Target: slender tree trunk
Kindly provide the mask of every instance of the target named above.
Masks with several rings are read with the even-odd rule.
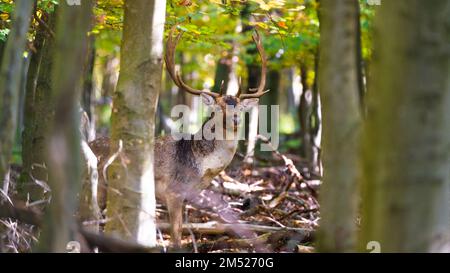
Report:
[[[244,162],[246,168],[252,166],[254,161],[254,155],[255,151],[258,132],[259,118],[259,107],[254,107],[250,111],[248,118],[246,117],[244,118],[245,126],[244,125],[245,130],[244,134],[245,134],[247,141],[247,147],[244,146],[243,141],[241,144],[240,150],[245,151],[246,156]],[[260,67],[252,64],[247,66],[248,76],[247,85],[247,89],[256,87],[258,84],[260,76]]]
[[[228,53],[227,56],[220,58],[217,64],[216,69],[214,83],[214,85],[211,91],[219,93],[221,86],[225,94],[226,91],[228,87],[228,84],[230,80],[229,76],[231,72],[231,64],[232,60],[231,59],[232,55]],[[222,80],[223,82],[223,88],[222,85]]]
[[[323,153],[324,169],[323,186],[320,193],[321,205],[321,218],[319,234],[319,251],[326,252],[345,252],[354,250],[356,237],[357,186],[358,170],[357,162],[359,147],[358,143],[360,122],[359,102],[358,95],[357,48],[356,21],[358,0],[323,0],[320,2],[321,8],[321,35],[319,81],[321,96],[323,104]]]
[[[362,51],[361,22],[360,18],[361,14],[361,8],[359,3],[358,1],[357,10],[356,23],[357,30],[356,28],[357,34],[357,49],[356,47],[357,53],[358,81],[358,85],[360,104],[361,112],[364,116],[366,111],[365,110],[365,103],[366,87],[364,81],[364,68]]]
[[[27,58],[23,58],[24,63],[23,63],[21,76],[20,83],[20,90],[18,108],[17,127],[14,146],[17,147],[21,147],[22,137],[22,133],[24,126],[24,106],[26,90],[27,80],[31,56],[31,52],[28,52],[28,54]]]
[[[165,13],[165,1],[134,0],[125,2],[125,15],[121,53],[121,69],[117,89],[114,95],[114,105],[112,117],[112,133],[113,147],[119,147],[119,142],[123,142],[123,149],[121,157],[126,159],[121,162],[117,160],[111,165],[108,171],[109,190],[108,195],[107,215],[110,220],[106,226],[106,232],[128,239],[135,240],[144,245],[152,246],[156,244],[155,203],[153,160],[154,131],[155,115],[158,97],[161,88],[163,36]]]
[[[285,78],[286,86],[287,96],[285,96],[286,100],[287,108],[286,114],[295,115],[297,114],[298,110],[298,105],[296,105],[296,96],[294,92],[293,84],[295,76],[295,67],[291,67],[291,68],[286,69],[285,76],[286,74],[286,80]],[[284,94],[280,93],[282,97],[283,95]]]
[[[0,41],[0,64],[2,63],[4,52],[5,43],[4,41]]]
[[[245,168],[252,166],[254,160],[254,154],[256,147],[256,139],[258,132],[259,118],[258,120],[259,113],[259,109],[256,107],[254,107],[247,116],[244,117],[244,133],[247,141],[247,145],[245,148],[244,142],[241,142],[238,150],[245,151],[246,157],[244,161],[245,165]],[[258,86],[260,75],[260,71],[261,67],[253,64],[248,64],[247,69],[248,77],[246,86],[244,90],[248,90],[250,88],[254,88]],[[248,52],[248,54],[256,54],[256,52]]]
[[[375,20],[376,39],[371,82],[367,99],[368,115],[363,138],[363,205],[362,234],[360,244],[361,250],[365,250],[368,242],[375,241],[380,244],[381,252],[421,252],[448,251],[450,218],[449,196],[450,192],[450,53],[449,49],[450,33],[450,9],[449,2],[445,0],[398,0],[394,1],[384,1]]]
[[[107,97],[112,96],[115,90],[117,83],[118,78],[116,68],[117,70],[118,58],[115,56],[108,56],[106,62],[105,62],[103,78],[102,83],[102,87],[101,89],[103,93],[102,94],[103,97]]]
[[[34,2],[27,0],[17,0],[12,22],[13,22],[4,51],[4,54],[0,69],[0,160],[0,180],[3,180],[9,168],[9,163],[11,156],[15,133],[16,133],[20,91],[20,82],[22,77],[23,59],[23,53],[25,49],[26,41],[26,36],[29,26],[31,13],[33,9]]]
[[[186,105],[190,106],[190,103],[192,99],[192,96],[186,92],[180,90],[177,86],[173,84],[173,82],[170,77],[166,77],[166,78],[170,83],[174,89],[172,90],[171,105]],[[184,75],[188,75],[187,73],[183,73],[183,67],[185,63],[185,54],[182,54],[184,53],[180,51],[175,53],[179,56],[178,58],[180,61],[180,68],[183,76]]]
[[[272,129],[271,122],[272,117],[271,113],[272,105],[278,105],[278,95],[281,76],[279,71],[277,70],[270,69],[267,74],[267,84],[266,89],[270,90],[270,92],[263,96],[260,100],[260,105],[266,105],[267,107],[267,123],[268,121],[267,128],[270,133]]]
[[[43,229],[39,243],[39,251],[48,252],[64,252],[69,241],[77,241],[76,234],[77,227],[74,215],[77,209],[77,195],[80,191],[81,185],[81,163],[79,121],[79,101],[81,97],[83,66],[87,50],[87,34],[90,24],[93,5],[93,1],[83,1],[81,5],[75,5],[69,6],[66,2],[61,1],[58,8],[58,16],[55,40],[54,60],[52,74],[52,95],[51,100],[53,101],[55,116],[54,120],[51,124],[47,147],[49,185],[52,191],[51,202],[45,216]]]
[[[244,161],[246,168],[252,166],[253,162],[254,153],[256,146],[256,139],[258,132],[258,127],[259,123],[258,119],[259,111],[255,106],[250,112],[248,116],[245,116],[243,120],[245,132],[243,133],[248,141],[246,148],[245,144],[242,140],[239,145],[239,151],[245,153],[246,157]],[[261,67],[257,64],[250,63],[246,65],[247,73],[247,79],[246,86],[242,86],[243,90],[247,90],[250,88],[254,88],[258,86],[260,75]],[[253,30],[252,26],[246,22],[252,21],[250,5],[247,3],[241,12],[241,20],[243,23],[242,34],[246,35]],[[256,48],[247,50],[247,54],[256,56],[258,54]]]
[[[95,99],[93,74],[95,61],[95,40],[94,36],[89,37],[88,46],[88,54],[84,66],[83,89],[81,101],[83,110],[85,111],[89,120],[89,126],[86,128],[84,133],[87,141],[91,141],[95,139],[95,128],[94,105]]]
[[[82,174],[83,179],[80,196],[78,215],[79,219],[82,223],[86,222],[90,223],[85,227],[93,232],[98,232],[100,227],[100,220],[102,219],[102,215],[99,203],[101,199],[98,193],[99,185],[99,174],[97,157],[91,149],[85,139],[81,139],[81,148],[83,161]]]
[[[44,188],[37,184],[35,180],[47,182],[48,176],[46,153],[46,146],[49,129],[54,116],[52,101],[52,76],[54,48],[54,42],[55,38],[50,35],[45,27],[40,25],[36,35],[35,46],[38,52],[33,55],[30,65],[30,69],[27,81],[25,105],[24,126],[22,146],[23,170],[21,174],[19,196],[24,198],[29,197],[30,202],[41,200],[44,196]],[[53,32],[55,32],[56,20],[56,12],[43,15],[42,19]]]
[[[311,127],[312,104],[313,102],[312,91],[308,85],[307,80],[307,76],[308,70],[305,64],[301,64],[300,66],[301,74],[301,82],[303,87],[302,94],[300,98],[299,111],[298,111],[301,128],[302,146],[302,155],[304,159],[308,162],[308,169],[312,169],[312,162],[313,148],[312,144]]]
[[[228,76],[227,75],[228,81],[227,88],[225,89],[224,87],[224,94],[231,95],[236,95],[241,87],[240,85],[241,83],[238,77],[237,72],[237,64],[234,60],[234,56],[235,56],[239,55],[239,51],[238,46],[236,41],[232,41],[232,45],[230,60],[230,68]]]
[[[156,117],[157,115],[157,121],[155,133],[155,137],[164,134],[170,134],[171,130],[171,124],[170,113],[174,102],[172,96],[173,98],[172,91],[174,90],[175,86],[172,81],[169,75],[164,73],[163,69],[162,83],[163,87],[162,86],[161,92],[159,96]]]
[[[249,117],[248,140],[246,155],[244,162],[247,168],[248,167],[253,166],[254,162],[254,157],[258,132],[259,112],[259,108],[257,107],[253,107],[250,111]]]
[[[322,135],[322,111],[320,94],[318,86],[319,62],[319,50],[317,50],[314,63],[315,76],[312,91],[313,100],[312,103],[311,124],[310,131],[312,147],[312,161],[311,163],[313,172],[320,176],[323,176],[322,169],[321,151]]]
[[[98,192],[99,186],[99,176],[97,155],[90,149],[88,142],[95,140],[95,120],[93,102],[94,104],[93,75],[92,76],[95,58],[94,40],[91,36],[88,43],[88,55],[85,62],[83,72],[83,88],[81,96],[81,100],[83,107],[81,115],[80,131],[81,133],[81,147],[83,163],[82,166],[82,187],[81,187],[78,217],[81,223],[88,223],[86,228],[93,232],[99,232],[100,228],[100,221],[102,218],[101,208],[99,206],[99,200],[107,200],[104,198],[99,198]],[[102,184],[99,187],[106,186]]]

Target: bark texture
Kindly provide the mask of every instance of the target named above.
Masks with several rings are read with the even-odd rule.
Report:
[[[163,35],[165,15],[165,1],[134,0],[125,2],[125,8],[123,36],[121,51],[121,67],[118,84],[113,100],[112,129],[113,152],[118,151],[119,142],[123,142],[123,148],[118,159],[108,168],[108,179],[109,187],[108,192],[107,215],[110,220],[106,226],[106,232],[130,240],[134,240],[149,247],[156,243],[155,206],[153,159],[155,116],[158,97],[161,87],[163,40]]]
[[[38,250],[44,252],[64,252],[71,241],[79,241],[80,239],[76,237],[77,231],[76,221],[74,216],[77,209],[77,195],[80,191],[81,185],[81,160],[79,122],[79,102],[81,95],[83,66],[87,51],[87,34],[90,24],[93,5],[93,1],[83,1],[81,5],[70,6],[62,0],[59,5],[56,31],[52,79],[51,105],[54,105],[55,117],[51,124],[46,151],[48,166],[49,179],[48,183],[51,189],[51,201],[45,215],[43,230],[40,238]]]
[[[52,85],[51,74],[53,62],[54,37],[51,36],[45,26],[40,24],[37,30],[34,46],[37,50],[31,57],[27,80],[24,110],[24,128],[22,134],[22,152],[23,168],[20,179],[19,197],[23,199],[29,198],[30,203],[44,198],[44,189],[35,182],[35,180],[43,181],[47,182],[48,178],[46,166],[45,147],[49,127],[54,115],[52,111],[51,99]],[[43,14],[41,19],[54,33],[55,27],[55,13]]]
[[[33,7],[33,2],[26,0],[17,0],[12,22],[12,26],[4,49],[0,71],[0,162],[0,181],[4,178],[9,169],[9,162],[11,157],[15,133],[16,133],[20,91],[20,84],[24,62],[23,55],[25,49],[28,27],[29,29],[30,18]]]
[[[367,102],[367,121],[363,138],[363,214],[360,247],[364,251],[370,242],[375,241],[380,244],[381,252],[423,252],[448,251],[450,218],[449,196],[450,192],[450,53],[449,47],[450,35],[450,6],[448,1],[442,0],[421,1],[417,0],[383,1],[375,21],[375,52]]]
[[[323,161],[324,169],[323,186],[320,193],[321,207],[321,217],[318,248],[321,252],[346,252],[354,250],[356,239],[357,184],[358,172],[358,167],[357,163],[359,148],[360,107],[358,94],[357,49],[357,0],[324,0],[320,2],[321,8],[321,37],[319,79],[319,89],[323,105]]]

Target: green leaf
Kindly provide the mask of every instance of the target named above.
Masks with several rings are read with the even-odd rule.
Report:
[[[7,39],[7,37],[10,31],[9,29],[0,29],[0,40],[2,41],[6,41]]]

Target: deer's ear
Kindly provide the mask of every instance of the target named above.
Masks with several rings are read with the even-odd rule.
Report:
[[[248,111],[252,108],[256,106],[258,106],[259,99],[257,98],[253,98],[249,99],[244,99],[241,103],[242,111]]]
[[[202,93],[201,95],[203,103],[208,106],[211,106],[215,104],[215,100],[212,96]]]

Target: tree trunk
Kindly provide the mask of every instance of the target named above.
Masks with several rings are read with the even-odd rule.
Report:
[[[98,233],[100,226],[99,220],[103,219],[99,203],[100,199],[98,194],[99,184],[99,174],[97,157],[91,149],[85,139],[81,139],[81,147],[83,158],[82,175],[83,179],[81,188],[78,215],[80,222],[84,224],[86,222],[90,223],[85,228],[93,232]],[[102,172],[101,168],[99,172]]]
[[[163,37],[166,1],[133,0],[125,2],[125,8],[123,36],[121,51],[121,68],[118,85],[113,99],[112,130],[113,149],[118,150],[119,142],[123,142],[123,150],[120,157],[125,160],[117,160],[109,167],[108,176],[109,185],[108,194],[107,215],[110,220],[106,226],[106,232],[127,239],[135,240],[143,245],[152,246],[156,244],[154,175],[153,166],[154,124],[158,97],[161,87]]]
[[[319,88],[323,105],[323,157],[324,169],[323,186],[320,193],[321,205],[321,218],[318,247],[321,252],[345,252],[354,250],[356,235],[357,186],[358,170],[357,162],[359,147],[358,143],[360,122],[357,62],[357,35],[356,26],[358,0],[322,0],[321,4],[321,44],[320,51]]]
[[[267,128],[268,132],[271,132],[272,128],[271,124],[272,116],[272,105],[278,105],[278,95],[281,76],[279,71],[277,70],[269,69],[268,73],[267,74],[267,84],[266,89],[271,91],[270,92],[263,96],[260,100],[260,105],[266,105],[267,107]]]
[[[102,97],[108,97],[112,96],[115,90],[117,83],[117,70],[116,72],[118,62],[118,58],[115,56],[108,56],[105,62],[104,69],[104,71],[101,91],[102,89]]]
[[[0,65],[2,62],[4,53],[5,43],[4,41],[0,40]]]
[[[77,207],[77,196],[81,187],[81,163],[79,121],[79,99],[81,98],[83,66],[87,50],[87,34],[90,24],[93,5],[93,1],[83,1],[82,5],[69,6],[65,1],[59,3],[55,43],[54,57],[52,76],[52,103],[55,107],[51,110],[55,112],[55,119],[51,124],[47,146],[47,156],[49,179],[49,185],[52,191],[52,196],[50,204],[46,211],[43,228],[39,243],[38,251],[49,252],[63,252],[70,241],[77,241],[76,235],[77,225],[74,217]]]
[[[37,53],[33,54],[30,65],[30,69],[27,81],[25,105],[24,126],[22,145],[23,168],[20,181],[19,197],[25,198],[28,196],[30,202],[41,200],[44,196],[44,189],[33,180],[43,181],[47,182],[48,176],[47,172],[46,151],[46,146],[49,129],[54,116],[52,101],[52,76],[54,48],[54,42],[55,38],[51,36],[43,25],[39,25],[35,41]],[[55,32],[56,20],[56,11],[51,14],[44,14],[42,19],[53,32]]]
[[[293,115],[293,116],[297,114],[298,110],[298,103],[296,103],[296,95],[295,95],[293,86],[295,75],[295,71],[296,71],[295,67],[292,67],[285,70],[287,71],[283,73],[286,75],[285,79],[287,96],[284,97],[286,101],[287,107],[285,115],[286,114]],[[281,97],[284,94],[280,93]]]
[[[95,61],[95,40],[94,36],[90,36],[88,43],[88,54],[84,66],[83,89],[81,101],[82,108],[86,112],[89,122],[88,126],[85,129],[83,133],[85,135],[87,142],[95,140],[95,128],[94,105],[95,99],[94,84],[93,73]]]
[[[300,98],[299,111],[300,129],[302,140],[302,156],[307,162],[308,169],[312,169],[313,154],[312,137],[310,133],[311,131],[311,122],[312,108],[313,98],[312,91],[308,85],[307,80],[307,74],[308,70],[305,64],[301,64],[300,67],[301,73],[302,93]]]
[[[315,76],[312,91],[313,100],[312,103],[312,110],[310,122],[311,124],[310,131],[312,147],[312,163],[311,161],[312,170],[316,175],[323,176],[322,169],[321,151],[322,133],[322,111],[320,94],[318,85],[319,63],[319,50],[316,51],[314,64]]]
[[[245,139],[247,139],[247,147],[245,147],[245,143],[241,141],[238,148],[239,150],[246,155],[244,162],[244,168],[252,167],[253,163],[253,159],[256,146],[256,138],[258,133],[258,129],[259,121],[258,122],[259,111],[255,106],[250,111],[249,115],[244,117],[243,121],[244,125],[244,130]],[[247,81],[246,86],[242,86],[243,90],[248,90],[249,88],[253,88],[257,87],[260,79],[260,74],[261,68],[258,64],[246,63],[247,75]],[[251,8],[249,3],[247,3],[242,10],[240,16],[243,23],[242,34],[246,35],[254,29],[250,24],[244,23],[245,22],[250,22],[254,20],[251,15]],[[254,49],[248,49],[247,54],[256,56],[258,54],[256,48]]]
[[[173,82],[169,75],[166,76],[166,81],[168,81],[171,87],[171,104],[172,106],[177,105],[189,105],[192,99],[192,97],[189,93],[179,89]],[[183,75],[188,75],[187,73],[183,73],[183,67],[186,62],[185,59],[185,54],[182,53],[184,52],[179,51],[174,54],[178,55],[178,60],[179,58],[180,64],[181,74],[185,77],[187,77]],[[170,116],[170,112],[169,110],[169,114]],[[185,80],[184,77],[183,80]]]
[[[357,68],[358,76],[357,74],[358,80],[358,84],[359,96],[361,112],[364,117],[365,113],[365,101],[364,103],[366,92],[366,87],[364,81],[364,71],[363,58],[362,51],[361,22],[360,18],[361,14],[361,8],[359,3],[358,2],[357,9],[357,14],[356,19],[357,27],[356,32],[357,30],[357,49],[356,47],[357,53],[357,64],[358,70]]]
[[[253,107],[250,111],[249,115],[244,118],[245,127],[244,125],[245,132],[242,132],[245,134],[247,141],[247,147],[244,146],[243,142],[241,142],[242,147],[240,147],[240,150],[245,151],[245,155],[244,166],[246,168],[253,166],[254,160],[254,155],[255,151],[258,132],[259,118],[259,107]],[[260,75],[260,66],[249,64],[251,65],[247,65],[248,76],[247,85],[246,89],[250,88],[254,88],[258,86]],[[254,51],[250,53],[255,54]]]
[[[31,53],[32,52],[28,51],[28,56],[22,60],[24,61],[24,62],[22,66],[22,70],[20,82],[20,90],[18,107],[17,128],[16,132],[15,139],[14,147],[21,147],[22,135],[22,133],[24,125],[24,106],[26,90],[27,79],[31,56],[30,57]]]
[[[9,162],[11,157],[15,133],[16,133],[20,91],[20,83],[22,76],[22,69],[24,64],[23,57],[23,53],[25,49],[27,33],[29,26],[31,13],[33,9],[34,2],[27,0],[17,0],[12,22],[13,22],[4,51],[4,54],[0,69],[0,160],[0,178],[2,181],[9,168]]]
[[[227,75],[228,81],[227,88],[225,89],[224,87],[224,94],[236,96],[238,92],[241,87],[240,85],[241,83],[239,77],[238,79],[237,71],[237,67],[238,65],[236,61],[234,61],[234,56],[240,55],[239,54],[238,46],[236,41],[232,41],[232,48],[230,51],[230,68],[228,76]]]
[[[249,116],[248,141],[247,147],[245,155],[244,166],[246,168],[252,167],[254,163],[254,159],[257,137],[258,136],[259,108],[257,107],[253,107],[250,111]]]
[[[450,178],[449,166],[450,160],[450,53],[449,49],[450,33],[450,15],[449,2],[444,0],[423,1],[419,0],[399,0],[395,1],[384,1],[375,20],[376,35],[372,75],[367,99],[368,115],[363,138],[363,205],[362,234],[360,244],[361,250],[366,250],[367,244],[372,241],[379,243],[382,252],[421,252],[448,251],[450,216],[449,210]]]
[[[88,55],[84,63],[83,76],[83,88],[81,96],[82,108],[80,128],[81,134],[81,147],[83,163],[82,166],[82,183],[78,213],[78,217],[81,223],[91,232],[98,233],[100,229],[100,221],[102,218],[101,208],[99,206],[100,199],[98,193],[99,183],[98,158],[87,144],[95,139],[95,125],[94,102],[93,71],[95,60],[95,41],[93,37],[90,37],[88,43]]]
[[[231,60],[232,55],[228,51],[227,56],[226,56],[219,59],[216,68],[215,74],[214,85],[212,89],[213,92],[219,93],[221,88],[223,89],[224,95],[227,90],[229,81],[230,81],[230,76],[232,64],[232,58]],[[222,87],[222,83],[223,81],[223,85]]]

